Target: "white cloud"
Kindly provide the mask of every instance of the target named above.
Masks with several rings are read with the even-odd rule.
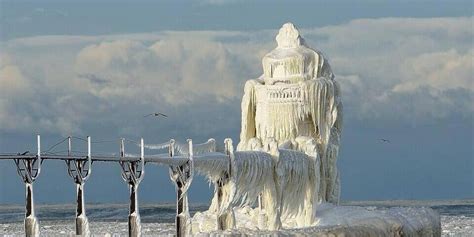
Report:
[[[197,97],[204,96],[210,96],[219,101],[235,98],[240,95],[240,85],[243,81],[243,71],[250,66],[230,52],[228,48],[221,43],[215,42],[209,39],[204,40],[197,38],[190,40],[178,39],[171,37],[145,45],[135,41],[113,41],[90,45],[82,49],[77,55],[75,68],[78,75],[89,75],[90,89],[97,96],[107,98],[121,96],[133,98],[139,95],[154,102],[163,98],[170,104],[179,104],[191,101]]]
[[[2,97],[19,95],[23,93],[29,87],[28,83],[17,66],[13,65],[5,65],[0,68],[0,85],[2,85],[0,88],[0,94],[2,94]]]
[[[0,79],[4,93],[0,97],[0,130],[35,130],[66,133],[71,132],[81,132],[86,126],[93,127],[105,121],[123,125],[149,108],[160,108],[173,109],[183,106],[193,111],[193,105],[200,105],[198,109],[203,109],[201,100],[216,108],[238,107],[244,81],[262,75],[260,58],[275,46],[276,29],[254,32],[226,32],[220,31],[164,32],[123,35],[75,36],[41,36],[11,40],[0,44],[2,48]],[[401,121],[438,119],[452,115],[469,116],[473,113],[472,101],[474,90],[472,82],[473,33],[471,27],[472,18],[443,18],[425,19],[403,18],[386,18],[382,19],[359,19],[342,25],[300,30],[308,43],[328,55],[333,69],[342,87],[347,119],[380,120],[397,118]],[[199,127],[209,114],[195,112],[202,117],[194,117],[189,126]],[[121,129],[138,133],[146,128],[142,124],[132,123]],[[218,120],[220,124],[212,124],[216,132],[227,126],[225,120]],[[29,96],[23,98],[15,97],[12,93],[18,89]]]
[[[459,53],[456,49],[452,49],[447,51],[422,54],[416,57],[406,60],[403,65],[405,69],[402,73],[404,80],[393,88],[394,93],[395,92],[414,90],[419,87],[426,86],[430,86],[439,90],[445,90],[449,89],[464,88],[474,92],[473,75],[473,62],[474,50],[472,49],[464,53]]]
[[[15,110],[15,106],[12,104],[12,100],[17,97],[29,97],[28,94],[30,87],[29,83],[17,65],[15,65],[10,55],[1,52],[0,57],[0,122],[4,127],[9,128],[17,128],[22,126],[18,123],[22,121],[19,117]]]
[[[127,40],[118,40],[116,41],[108,42],[106,41],[99,44],[93,44],[86,47],[79,52],[76,63],[79,68],[86,68],[92,71],[100,71],[106,69],[114,64],[122,65],[126,65],[131,59],[129,57],[131,53],[141,50],[142,46],[139,42]]]
[[[349,108],[354,109],[351,114],[361,119],[394,119],[393,113],[400,114],[402,121],[412,120],[414,115],[419,120],[429,120],[435,118],[452,115],[448,113],[472,114],[473,107],[463,102],[471,100],[474,89],[472,83],[473,67],[472,63],[473,51],[472,38],[474,37],[472,27],[472,17],[462,17],[458,18],[431,18],[427,19],[405,18],[361,19],[337,26],[330,26],[309,30],[307,34],[309,43],[320,49],[329,56],[333,70],[338,76],[344,92],[343,96]],[[460,107],[458,111],[454,111],[449,107],[454,103]],[[465,97],[456,96],[461,94]]]

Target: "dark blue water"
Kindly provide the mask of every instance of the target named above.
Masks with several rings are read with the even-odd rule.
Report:
[[[90,204],[86,206],[86,213],[90,221],[122,222],[126,222],[128,217],[128,206],[125,204]],[[176,210],[173,204],[153,204],[140,206],[140,214],[142,222],[163,223],[170,223],[174,222]],[[70,204],[64,205],[40,205],[36,206],[36,216],[41,220],[73,220],[75,216],[75,206]],[[9,223],[22,222],[24,217],[24,207],[16,205],[11,206],[0,204],[0,224],[5,223]],[[198,211],[205,211],[208,207],[205,205],[192,205],[190,209],[191,215]]]
[[[474,217],[474,205],[442,205],[440,206],[433,206],[432,208],[439,212],[441,215],[452,216],[459,216]]]

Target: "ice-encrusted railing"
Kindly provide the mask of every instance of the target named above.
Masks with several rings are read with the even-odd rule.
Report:
[[[169,166],[171,180],[175,183],[177,191],[177,212],[176,216],[177,236],[183,236],[189,233],[189,211],[187,203],[187,191],[191,185],[195,168],[200,174],[210,174],[210,169],[206,167],[212,165],[214,171],[220,167],[227,168],[229,162],[226,154],[215,152],[216,148],[215,139],[210,139],[205,143],[193,146],[192,140],[188,139],[187,144],[178,143],[173,140],[162,144],[154,145],[145,145],[142,138],[139,143],[125,139],[120,139],[120,154],[93,155],[91,151],[91,138],[84,139],[78,138],[87,142],[87,152],[77,151],[72,151],[72,138],[78,137],[68,137],[51,147],[54,147],[67,141],[68,146],[66,155],[50,152],[51,148],[41,152],[41,136],[37,135],[37,154],[30,154],[29,152],[12,154],[0,153],[0,160],[14,160],[18,173],[22,178],[26,187],[25,236],[39,236],[39,224],[35,214],[33,195],[33,184],[40,174],[42,164],[44,160],[64,160],[67,165],[68,173],[72,178],[77,188],[75,229],[77,235],[90,236],[89,223],[86,214],[84,202],[84,188],[85,182],[91,175],[93,162],[116,162],[120,164],[123,179],[130,187],[130,202],[128,222],[130,236],[141,236],[141,230],[140,217],[138,209],[138,187],[144,176],[146,163]],[[140,148],[140,155],[125,153],[125,141],[137,144]],[[152,149],[159,149],[168,148],[170,152],[151,155],[145,155],[145,148]],[[198,158],[196,163],[192,157]]]
[[[184,155],[189,154],[189,144],[185,144],[178,142],[173,139],[169,141],[164,143],[156,144],[146,144],[143,146],[147,149],[154,150],[159,150],[166,149],[172,147],[173,151],[178,154]],[[207,142],[199,144],[193,144],[193,153],[196,154],[202,154],[210,152],[215,152],[216,150],[216,143],[215,139],[211,138],[207,140]]]

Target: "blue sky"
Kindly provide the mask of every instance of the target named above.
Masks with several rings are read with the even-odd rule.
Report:
[[[245,80],[261,76],[261,57],[276,46],[274,38],[280,26],[289,20],[297,25],[307,42],[327,56],[343,91],[344,113],[344,129],[338,165],[342,174],[342,200],[406,199],[454,199],[474,197],[473,152],[473,115],[474,111],[472,1],[460,1],[294,1],[290,3],[281,1],[210,1],[153,2],[149,1],[0,1],[0,152],[16,152],[35,149],[35,133],[42,133],[44,148],[69,135],[90,136],[97,140],[144,137],[147,143],[160,143],[172,138],[193,138],[197,143],[214,136],[220,143],[228,136],[237,142],[240,129],[240,101]],[[127,202],[127,188],[121,179],[119,165],[97,163],[86,187],[86,200],[90,202]],[[45,161],[41,175],[35,184],[36,200],[44,203],[73,202],[75,189],[62,162]],[[148,165],[145,179],[140,188],[140,199],[145,202],[173,202],[174,190],[164,168]],[[24,189],[12,162],[0,161],[0,203],[23,203]],[[191,202],[206,202],[212,191],[204,180],[199,179],[192,185]],[[93,151],[114,152],[119,148],[114,142],[95,145]],[[158,120],[142,117],[155,110],[168,114],[170,118]],[[391,143],[380,143],[380,138],[390,139]]]

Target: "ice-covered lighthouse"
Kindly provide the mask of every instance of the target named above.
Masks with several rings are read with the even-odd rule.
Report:
[[[238,150],[252,150],[260,148],[271,140],[276,140],[279,148],[296,150],[318,156],[321,162],[320,166],[321,178],[319,187],[321,200],[337,203],[339,199],[339,176],[336,165],[341,134],[342,120],[342,105],[340,97],[340,90],[327,59],[319,52],[309,47],[299,33],[297,28],[291,23],[287,23],[282,26],[276,38],[278,46],[265,56],[262,61],[263,69],[263,75],[257,79],[248,80],[245,85],[245,93],[242,100],[242,125]],[[316,150],[307,150],[315,144]]]
[[[263,75],[256,79],[246,81],[242,103],[242,119],[240,141],[235,152],[230,152],[231,160],[227,175],[218,174],[209,180],[217,186],[210,209],[205,215],[217,214],[217,229],[230,229],[243,224],[242,220],[248,218],[257,218],[259,229],[277,230],[283,227],[301,227],[314,226],[317,222],[316,208],[322,203],[338,204],[339,200],[340,188],[339,176],[336,165],[342,126],[342,106],[339,87],[328,63],[321,53],[308,47],[294,25],[286,22],[276,35],[277,47],[262,59]],[[257,213],[247,214],[238,218],[234,216],[242,214],[242,210],[254,207],[257,199],[259,208],[251,209]],[[194,219],[194,223],[210,223],[205,221],[213,218],[197,215]],[[200,225],[193,228],[203,231],[214,227],[204,228]]]
[[[382,211],[353,206],[339,206],[340,185],[337,161],[342,129],[342,104],[339,86],[327,60],[320,52],[309,47],[293,24],[285,23],[276,35],[277,47],[263,57],[263,74],[259,78],[246,81],[241,107],[242,117],[240,141],[235,152],[230,141],[226,141],[226,149],[229,153],[230,161],[227,173],[217,172],[219,166],[215,163],[205,174],[216,187],[209,211],[196,213],[192,219],[192,233],[208,233],[217,230],[232,230],[231,234],[243,235],[276,233],[257,231],[279,230],[281,235],[328,236],[440,236],[440,218],[433,210],[424,208],[395,208]]]

